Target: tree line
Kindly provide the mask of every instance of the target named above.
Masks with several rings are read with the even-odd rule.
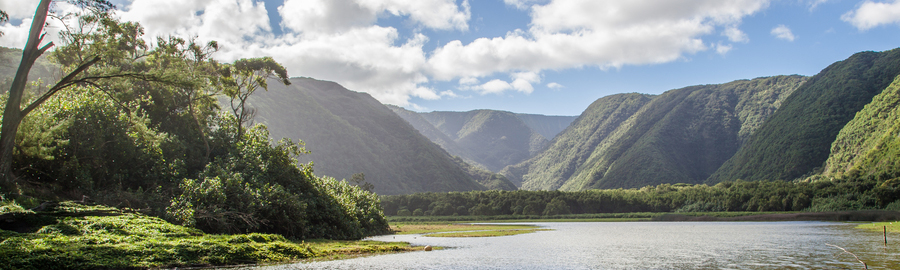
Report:
[[[787,211],[824,211],[881,209],[900,210],[900,178],[889,179],[868,177],[844,180],[820,181],[727,181],[713,185],[663,184],[635,189],[588,190],[573,192],[551,191],[484,191],[437,193],[421,193],[406,195],[380,196],[385,215],[396,216],[488,216],[499,215],[546,216],[579,214],[654,212],[719,212],[748,211],[752,212]]]

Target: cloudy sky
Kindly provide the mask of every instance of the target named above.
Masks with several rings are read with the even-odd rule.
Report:
[[[354,91],[367,92],[380,101],[419,111],[489,109],[556,115],[578,115],[595,99],[615,93],[635,92],[656,94],[690,85],[722,83],[735,80],[786,74],[814,75],[830,64],[863,50],[881,51],[900,47],[900,0],[579,0],[114,0],[120,19],[140,22],[146,29],[148,40],[170,35],[218,41],[222,48],[216,58],[226,62],[248,57],[272,56],[289,70],[289,75],[335,81]],[[22,47],[37,0],[0,0],[0,10],[8,11],[11,21],[0,26],[0,46]],[[69,8],[60,3],[57,10]]]

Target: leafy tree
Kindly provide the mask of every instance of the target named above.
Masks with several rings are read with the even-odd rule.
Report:
[[[1,10],[0,11],[0,23],[7,22],[9,19],[8,15],[5,11]],[[1,37],[5,34],[2,32],[0,32],[0,37]]]
[[[222,81],[224,90],[224,94],[230,98],[231,109],[235,116],[235,120],[238,125],[238,130],[237,135],[242,137],[244,130],[243,125],[250,121],[254,114],[254,110],[247,107],[247,99],[259,88],[268,90],[267,79],[277,79],[285,85],[291,85],[285,68],[275,61],[270,57],[264,57],[260,58],[242,59],[235,61],[231,66],[226,66],[220,71],[223,77]]]
[[[52,0],[41,0],[37,7],[19,66],[9,91],[7,102],[3,115],[2,126],[0,130],[0,180],[3,187],[8,190],[14,189],[14,177],[11,173],[11,167],[16,136],[20,124],[27,115],[59,91],[77,84],[87,83],[102,78],[90,76],[78,76],[101,59],[98,55],[83,63],[65,76],[45,93],[22,109],[22,99],[26,87],[28,74],[37,59],[53,46],[52,42],[42,45],[46,33],[42,33]],[[74,0],[74,4],[84,7],[89,7],[99,12],[104,12],[114,7],[111,3],[105,0]],[[7,14],[3,13],[3,19],[8,19]]]

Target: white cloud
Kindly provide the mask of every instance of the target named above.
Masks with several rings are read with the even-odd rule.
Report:
[[[715,45],[714,45],[716,52],[721,55],[727,54],[732,48],[733,50],[733,46],[731,45],[719,43]]]
[[[783,39],[791,42],[795,40],[795,37],[791,30],[791,29],[784,25],[778,25],[778,26],[772,29],[770,33],[774,36],[780,39]]]
[[[744,43],[749,42],[749,37],[742,31],[735,26],[730,26],[732,27],[727,27],[723,32],[724,36],[728,37],[729,41],[734,42],[740,42]]]
[[[808,0],[808,6],[810,11],[812,11],[818,7],[820,5],[825,3],[829,1],[830,0]]]
[[[868,0],[859,5],[858,9],[843,14],[841,18],[844,21],[849,23],[858,29],[864,31],[881,25],[892,24],[896,24],[900,23],[900,0],[895,0],[892,2],[875,2]]]
[[[0,24],[0,32],[5,33],[0,40],[0,46],[9,47],[20,48],[24,47],[28,37],[33,17],[38,1],[4,1],[0,3],[0,10],[4,10],[8,14],[10,21]],[[63,22],[58,19],[48,17],[46,22],[49,26],[44,28],[48,35],[44,38],[43,43],[53,42],[58,46],[60,43],[59,31],[65,28]],[[52,3],[51,9],[54,13],[62,15],[80,11],[80,9],[73,5],[63,2],[58,3]],[[72,18],[68,17],[66,23],[72,25],[73,23]],[[13,22],[18,22],[18,24],[13,24]]]
[[[495,79],[473,89],[480,90],[482,95],[489,94],[498,94],[513,88],[513,86],[507,82],[499,79]]]
[[[408,107],[410,98],[437,99],[452,93],[438,93],[426,85],[430,81],[423,72],[427,57],[421,46],[429,39],[421,34],[413,34],[407,40],[401,40],[397,29],[375,25],[380,16],[404,16],[418,26],[442,30],[466,30],[471,15],[468,1],[463,1],[458,7],[454,0],[287,0],[277,9],[282,17],[281,27],[285,34],[278,36],[272,34],[264,3],[248,0],[203,0],[193,1],[171,0],[133,0],[122,14],[123,19],[140,21],[150,34],[169,33],[184,37],[198,36],[201,41],[217,40],[222,48],[217,56],[220,60],[229,61],[249,57],[272,56],[286,67],[290,76],[306,76],[337,82],[352,90],[366,92],[383,102]]]
[[[479,82],[478,78],[470,77],[459,78],[459,84],[462,85],[471,85],[478,84]]]
[[[411,98],[435,99],[458,96],[452,91],[437,92],[431,85],[436,81],[458,80],[459,90],[471,90],[484,94],[514,91],[527,94],[534,92],[534,84],[540,84],[542,71],[592,66],[606,68],[670,62],[704,51],[727,52],[733,45],[704,41],[705,36],[714,35],[726,36],[731,43],[748,42],[749,38],[739,27],[743,18],[767,7],[770,0],[676,0],[662,1],[640,0],[503,0],[506,4],[529,12],[532,20],[525,30],[513,29],[503,36],[478,38],[471,42],[451,41],[429,52],[423,49],[429,38],[420,31],[424,28],[446,31],[467,31],[472,14],[467,0],[286,0],[277,9],[282,18],[280,25],[283,35],[274,35],[264,3],[256,0],[122,0],[120,16],[124,19],[138,21],[145,27],[149,41],[160,35],[174,35],[188,38],[195,36],[202,42],[216,39],[222,48],[216,57],[223,62],[248,57],[272,56],[287,68],[290,76],[306,76],[337,82],[352,90],[367,92],[382,102],[412,107]],[[380,18],[400,16],[412,30],[402,35],[396,28],[377,25]],[[0,41],[4,43],[25,31],[8,23],[0,26],[6,34]],[[0,1],[3,8],[27,10],[23,3],[32,1],[5,1]],[[562,85],[550,82],[547,87],[558,90]]]
[[[467,0],[462,1],[461,7],[456,5],[453,0],[285,0],[284,5],[278,8],[283,19],[282,26],[298,32],[322,32],[329,33],[346,31],[355,27],[366,27],[375,23],[379,15],[387,13],[397,16],[409,16],[410,20],[429,28],[446,30],[453,29],[468,30],[468,21],[471,17],[470,8]]]
[[[564,86],[560,84],[555,82],[551,82],[546,85],[547,87],[554,90],[558,90],[564,88]]]
[[[540,3],[541,4],[548,2],[550,1],[548,0],[504,0],[504,3],[508,5],[514,6],[518,9],[523,10],[525,10],[531,7],[532,5]]]
[[[532,26],[527,32],[513,31],[502,37],[477,39],[467,44],[457,41],[452,41],[435,50],[428,60],[429,73],[435,80],[450,80],[461,77],[483,77],[498,73],[518,71],[539,71],[549,69],[561,69],[594,66],[605,68],[669,62],[708,49],[701,37],[713,33],[717,27],[731,28],[729,38],[742,41],[747,39],[736,27],[744,17],[767,7],[768,0],[746,0],[730,1],[710,0],[646,1],[622,0],[599,1],[587,0],[556,0],[544,5],[532,5]],[[507,3],[523,3],[520,1],[507,1]]]

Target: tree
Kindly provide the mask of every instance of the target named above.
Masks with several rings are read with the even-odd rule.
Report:
[[[0,23],[5,22],[7,22],[9,18],[7,13],[5,11],[1,10],[0,11]],[[0,37],[1,37],[5,34],[2,32],[0,32]]]
[[[255,111],[246,107],[247,99],[259,88],[266,90],[268,89],[267,79],[278,79],[285,85],[290,85],[286,69],[270,57],[261,57],[263,58],[240,59],[236,61],[231,65],[226,66],[219,72],[223,75],[222,85],[223,83],[224,94],[230,98],[231,109],[235,116],[238,129],[237,135],[239,139],[244,133],[243,125],[251,120]]]
[[[50,8],[51,0],[41,0],[36,9],[21,61],[9,91],[9,97],[3,114],[2,127],[0,131],[0,184],[7,192],[14,187],[14,177],[11,170],[13,153],[15,148],[15,138],[20,124],[27,115],[60,90],[79,84],[86,83],[98,79],[97,77],[78,76],[93,65],[101,60],[99,56],[95,56],[84,62],[61,79],[45,93],[23,109],[21,104],[29,73],[36,60],[54,45],[51,41],[41,46],[46,33],[43,31]],[[88,7],[100,12],[105,12],[115,7],[106,0],[74,0],[70,2],[83,7]]]

